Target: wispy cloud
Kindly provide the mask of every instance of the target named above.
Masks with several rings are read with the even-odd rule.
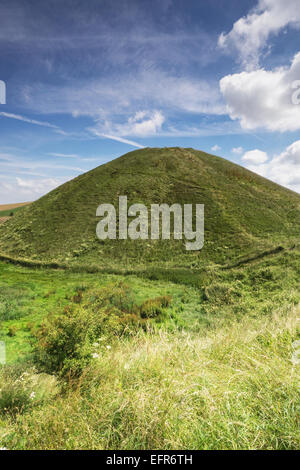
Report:
[[[28,123],[36,125],[50,128],[59,130],[59,127],[55,125],[45,121],[41,121],[28,118],[25,116],[15,114],[11,113],[4,112],[0,112],[0,116],[25,122]]]
[[[48,155],[61,158],[80,158],[80,156],[76,154],[72,154],[56,153],[48,153]]]
[[[68,178],[40,178],[13,177],[11,178],[6,176],[3,180],[0,176],[0,199],[2,203],[13,203],[29,201],[33,201],[37,199],[46,193],[54,189],[58,186],[64,183]]]
[[[102,76],[88,80],[82,80],[79,84],[71,80],[68,84],[50,85],[27,86],[28,99],[26,105],[35,112],[47,114],[70,114],[74,116],[89,116],[96,119],[109,119],[122,116],[127,118],[144,109],[154,111],[162,108],[166,114],[188,113],[197,114],[223,115],[227,112],[219,88],[217,80],[208,80],[192,77],[188,75],[177,76],[163,70],[156,69],[136,70],[134,75],[129,72],[110,77]]]
[[[100,133],[95,130],[94,129],[94,134],[100,137],[109,139],[117,141],[123,143],[139,148],[144,148],[144,146],[138,143],[131,140],[126,139],[118,136],[109,135]]]

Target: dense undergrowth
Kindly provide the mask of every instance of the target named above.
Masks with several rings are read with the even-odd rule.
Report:
[[[299,249],[294,247],[226,269],[218,266],[207,266],[205,270],[188,271],[155,269],[134,274],[91,273],[27,268],[0,262],[0,302],[1,340],[6,343],[8,364],[0,368],[0,446],[12,449],[117,449],[185,449],[299,449],[299,366],[291,362],[293,342],[300,338],[299,319],[299,278],[300,274]]]
[[[1,370],[1,381],[6,380],[2,420],[5,425],[1,438],[1,445],[11,449],[298,449],[300,441],[299,425],[300,407],[299,397],[300,375],[299,366],[291,364],[292,344],[300,336],[299,321],[299,311],[294,308],[256,319],[245,318],[239,322],[234,321],[215,330],[196,334],[185,331],[166,331],[161,329],[159,333],[141,330],[132,337],[123,337],[117,342],[104,342],[96,345],[97,354],[90,365],[84,370],[79,380],[62,385],[58,380],[46,387],[46,393],[38,395],[38,390],[45,390],[45,380],[51,380],[52,376],[36,375],[36,371],[30,370],[24,383],[24,373],[13,368]]]

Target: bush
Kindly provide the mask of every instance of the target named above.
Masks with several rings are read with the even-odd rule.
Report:
[[[68,375],[74,377],[79,376],[83,370],[93,357],[93,344],[98,342],[99,338],[104,337],[111,340],[122,335],[134,334],[139,327],[146,327],[148,319],[162,317],[171,300],[169,297],[162,297],[144,302],[140,308],[134,302],[133,295],[126,285],[121,283],[116,285],[110,285],[102,289],[87,291],[84,296],[80,290],[80,302],[78,301],[79,293],[73,297],[73,304],[66,306],[62,314],[58,316],[51,315],[34,334],[37,340],[35,347],[35,360],[44,371],[51,373],[58,373],[63,376]]]

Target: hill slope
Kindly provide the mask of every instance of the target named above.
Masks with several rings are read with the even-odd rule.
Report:
[[[71,263],[92,263],[104,266],[153,263],[159,262],[171,266],[198,266],[208,262],[225,263],[288,243],[292,244],[300,232],[300,196],[224,159],[191,149],[173,148],[149,148],[132,152],[86,173],[61,186],[19,212],[10,220],[0,227],[0,251],[11,256],[45,260],[57,260]],[[96,225],[99,220],[96,216],[96,209],[100,203],[110,203],[118,207],[118,198],[122,195],[128,195],[128,204],[141,203],[149,206],[154,203],[205,204],[205,246],[200,252],[186,252],[183,241],[139,240],[113,240],[99,241],[96,236]]]

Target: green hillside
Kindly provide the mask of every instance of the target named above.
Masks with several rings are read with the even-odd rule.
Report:
[[[296,341],[300,339],[299,318],[300,230],[300,196],[221,158],[190,149],[140,149],[99,167],[63,185],[29,206],[23,208],[0,227],[0,339],[5,345],[7,364],[0,367],[0,448],[18,449],[298,449],[300,440],[299,427],[299,364],[293,362]],[[113,203],[117,208],[120,195],[128,195],[128,203],[205,204],[205,245],[200,252],[185,250],[184,240],[142,241],[122,240],[100,242],[96,237],[96,209],[100,203]],[[49,269],[64,266],[71,269]]]
[[[219,264],[236,262],[239,258],[255,256],[267,250],[272,250],[280,245],[293,244],[300,231],[300,196],[224,159],[191,149],[173,148],[147,148],[129,153],[82,175],[56,189],[21,211],[0,227],[0,253],[14,257],[56,261],[69,264],[94,264],[100,266],[117,266],[142,265],[159,262],[160,266],[197,267],[213,262]],[[111,203],[118,207],[118,198],[122,195],[128,195],[128,204],[143,203],[148,207],[154,203],[205,204],[205,245],[200,252],[186,252],[184,241],[170,240],[113,240],[99,241],[96,236],[96,210],[99,204]]]

